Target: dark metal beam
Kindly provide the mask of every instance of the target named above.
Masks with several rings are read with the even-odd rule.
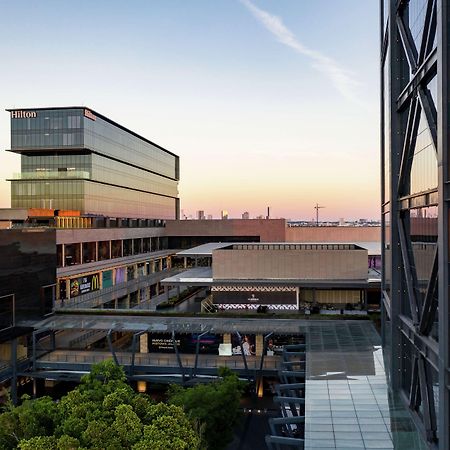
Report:
[[[112,331],[111,328],[108,332],[106,337],[107,337],[108,346],[111,353],[114,361],[116,365],[120,366],[117,356],[114,349],[111,336],[112,335]]]
[[[417,409],[420,398],[419,385],[418,362],[418,356],[414,354],[413,358],[412,367],[411,382],[409,402],[409,407],[413,410]]]
[[[410,72],[413,73],[416,71],[417,65],[418,56],[416,47],[412,36],[409,27],[405,26],[402,15],[397,15],[396,19],[398,31],[400,36],[410,69]]]
[[[13,405],[17,405],[18,400],[17,395],[17,338],[14,338],[11,343],[11,365],[12,369],[11,388],[11,400],[13,404]]]
[[[432,328],[435,319],[435,315],[437,308],[437,300],[435,294],[436,289],[438,281],[438,247],[436,243],[432,268],[430,274],[427,288],[423,305],[419,327],[419,332],[423,334],[428,335]]]
[[[193,372],[193,377],[196,377],[197,372],[198,360],[199,351],[200,341],[201,337],[209,332],[209,330],[202,333],[197,336],[196,344],[196,348],[195,361]]]
[[[236,331],[235,334],[236,334],[238,338],[241,351],[241,355],[242,355],[245,368],[247,375],[248,380],[251,381],[251,377],[249,372],[248,367],[246,356],[244,352],[243,343],[243,339],[238,331]]]
[[[401,253],[405,278],[407,289],[408,298],[410,306],[411,314],[414,323],[417,324],[418,322],[418,305],[415,288],[415,278],[412,272],[414,270],[410,262],[410,257],[409,246],[406,237],[404,226],[404,222],[401,216],[401,213],[399,213],[398,222],[398,227],[400,242]]]
[[[423,409],[423,414],[424,424],[427,435],[427,441],[433,441],[436,436],[436,418],[434,404],[434,398],[432,389],[432,385],[429,380],[424,358],[419,356],[418,361],[419,382],[421,398]]]
[[[402,111],[406,106],[410,98],[420,85],[424,85],[436,75],[437,71],[437,52],[435,48],[426,58],[424,62],[420,65],[412,78],[403,90],[398,97],[396,101],[396,107],[398,112]]]
[[[178,348],[176,342],[175,331],[172,331],[172,340],[174,349],[176,356],[177,362],[181,373],[182,379],[182,383],[184,386],[185,380],[185,374]]]
[[[416,326],[413,323],[409,318],[403,315],[398,315],[399,321],[400,331],[417,350],[422,355],[426,358],[428,362],[432,365],[435,370],[438,370],[439,364],[439,354],[438,343],[429,337],[424,335],[418,334]]]

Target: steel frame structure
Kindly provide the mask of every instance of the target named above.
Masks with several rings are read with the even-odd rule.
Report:
[[[450,6],[447,0],[381,0],[381,26],[381,176],[383,263],[383,322],[382,326],[383,344],[389,350],[390,379],[392,391],[398,392],[410,409],[416,422],[432,448],[450,449],[449,323],[450,319],[448,265],[449,239],[448,216],[448,201],[449,171],[448,166],[449,136],[449,82]],[[427,284],[420,286],[413,258],[412,243],[409,234],[411,208],[437,206],[437,240]],[[421,117],[425,117],[436,154],[438,188],[410,194],[412,163]],[[421,8],[421,36],[411,30],[409,15],[412,2],[415,8]],[[433,97],[428,85],[437,76],[437,95]],[[439,391],[433,392],[433,374],[437,374]],[[433,324],[438,321],[438,340],[431,333]],[[408,377],[409,391],[403,389],[402,378]],[[420,294],[421,287],[425,295]]]

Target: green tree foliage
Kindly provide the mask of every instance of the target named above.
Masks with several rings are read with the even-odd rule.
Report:
[[[126,377],[122,369],[109,360],[93,366],[91,373],[83,377],[80,385],[65,396],[57,403],[47,396],[34,400],[25,396],[21,405],[16,408],[9,404],[4,413],[0,415],[0,450],[18,448],[22,450],[71,450],[100,449],[109,450],[134,449],[195,450],[200,448],[200,438],[193,425],[181,407],[162,404],[155,405],[147,395],[135,393],[131,387],[126,384]]]
[[[229,369],[223,368],[221,372],[222,379],[213,383],[198,385],[194,387],[185,389],[177,386],[172,387],[169,402],[184,408],[190,418],[195,420],[199,423],[202,430],[202,434],[203,444],[209,449],[219,450],[225,448],[228,443],[232,440],[233,430],[239,418],[239,404],[244,385]]]

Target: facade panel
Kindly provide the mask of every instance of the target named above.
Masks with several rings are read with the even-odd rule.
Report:
[[[447,381],[449,356],[448,328],[449,324],[448,285],[448,113],[448,41],[449,21],[447,0],[412,0],[402,2],[381,0],[381,63],[382,164],[383,308],[383,343],[388,363],[391,387],[407,404],[429,443],[443,449],[450,448],[449,431],[449,386]]]

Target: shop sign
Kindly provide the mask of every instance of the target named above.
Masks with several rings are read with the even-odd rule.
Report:
[[[80,277],[75,279],[70,279],[70,298],[76,297],[80,295],[94,291],[99,290],[100,286],[99,285],[99,275],[97,272],[96,274],[92,274],[84,277]]]

